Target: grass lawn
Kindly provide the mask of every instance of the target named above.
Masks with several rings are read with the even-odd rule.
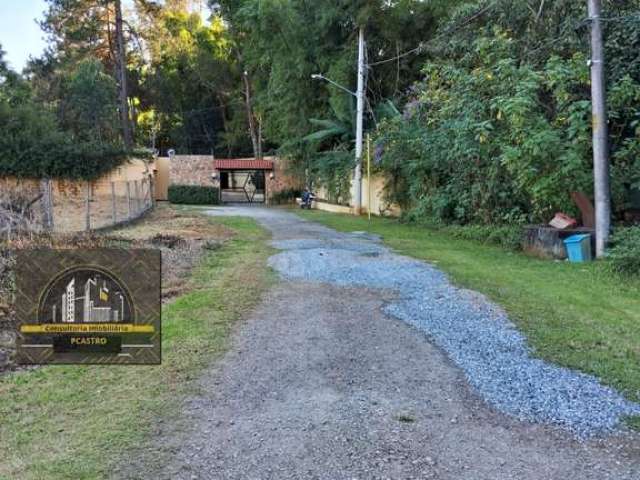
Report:
[[[266,243],[267,234],[250,219],[230,218],[217,218],[209,220],[230,228],[237,234],[217,251],[208,251],[192,275],[193,288],[163,308],[163,361],[161,366],[47,366],[29,371],[17,372],[0,377],[0,479],[95,479],[107,477],[111,466],[127,459],[130,450],[144,441],[158,416],[168,417],[177,413],[180,399],[196,387],[190,380],[197,377],[199,371],[225,350],[229,333],[234,322],[258,301],[260,295],[274,279],[265,262],[270,250]]]
[[[367,230],[381,235],[385,243],[399,253],[431,262],[447,273],[456,284],[483,293],[505,309],[513,320],[526,335],[537,356],[561,365],[597,376],[606,384],[614,387],[631,400],[640,401],[640,281],[625,281],[605,273],[598,263],[578,264],[540,260],[476,242],[456,239],[435,230],[404,224],[392,219],[373,218],[370,224],[365,217],[356,217],[316,211],[296,211],[299,215],[341,231]],[[640,428],[640,419],[634,419],[629,422]]]

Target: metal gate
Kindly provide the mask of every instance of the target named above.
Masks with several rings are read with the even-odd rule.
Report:
[[[266,196],[265,181],[265,170],[222,170],[220,173],[220,183],[221,199],[223,203],[265,203]]]

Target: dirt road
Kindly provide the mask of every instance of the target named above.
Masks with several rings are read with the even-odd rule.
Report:
[[[164,427],[155,444],[165,455],[155,471],[139,478],[204,479],[461,479],[469,480],[534,479],[640,479],[640,441],[636,435],[623,434],[582,442],[564,429],[521,421],[492,409],[469,384],[464,375],[422,331],[384,313],[384,306],[398,295],[392,290],[284,280],[270,292],[255,312],[238,327],[230,352],[201,378],[201,394],[184,404],[184,418]],[[287,241],[303,239],[324,242],[327,249],[348,240],[346,236],[278,210],[230,208],[215,211],[220,215],[251,215],[272,231],[276,246],[286,248]]]

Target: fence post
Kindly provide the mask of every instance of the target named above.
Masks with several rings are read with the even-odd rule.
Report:
[[[51,186],[51,179],[42,179],[40,187],[42,196],[41,202],[43,215],[43,227],[50,232],[53,228],[53,223],[52,206],[51,195],[52,191]]]
[[[86,208],[86,218],[85,229],[86,231],[90,231],[91,227],[91,215],[90,208],[91,190],[91,186],[89,181],[87,181],[86,184],[86,202],[85,200]]]
[[[154,179],[153,175],[149,175],[149,182],[150,202],[150,207],[153,207],[155,204],[155,190]]]
[[[111,182],[111,186],[112,206],[112,221],[114,225],[117,223],[116,199],[115,190],[115,182]]]
[[[131,195],[130,181],[126,181],[127,204],[128,206],[128,219],[130,220],[132,217]]]
[[[53,184],[51,180],[49,178],[48,182],[49,190],[48,188],[49,195],[49,199],[48,197],[49,202],[48,209],[49,207],[49,212],[50,218],[49,216],[50,226],[51,230],[54,230],[55,223],[54,214],[54,201]]]
[[[140,211],[140,204],[139,189],[138,180],[134,180],[134,190],[136,206],[136,217],[139,213]]]
[[[141,181],[141,211],[145,211],[147,207],[147,196],[146,179],[143,178]]]

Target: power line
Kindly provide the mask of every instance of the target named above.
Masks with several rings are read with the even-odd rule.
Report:
[[[637,14],[631,14],[622,16],[614,17],[601,17],[600,20],[606,22],[614,22],[630,20],[636,20],[640,21],[640,13],[635,13]]]
[[[399,54],[393,57],[368,64],[367,66],[370,67],[390,62],[399,60],[407,56],[414,54],[418,54],[426,48],[428,44],[432,43],[446,36],[448,36],[464,27],[477,18],[481,16],[496,5],[498,2],[492,2],[464,20],[464,21],[452,28],[445,31],[431,39],[425,42],[421,42],[417,47]]]

